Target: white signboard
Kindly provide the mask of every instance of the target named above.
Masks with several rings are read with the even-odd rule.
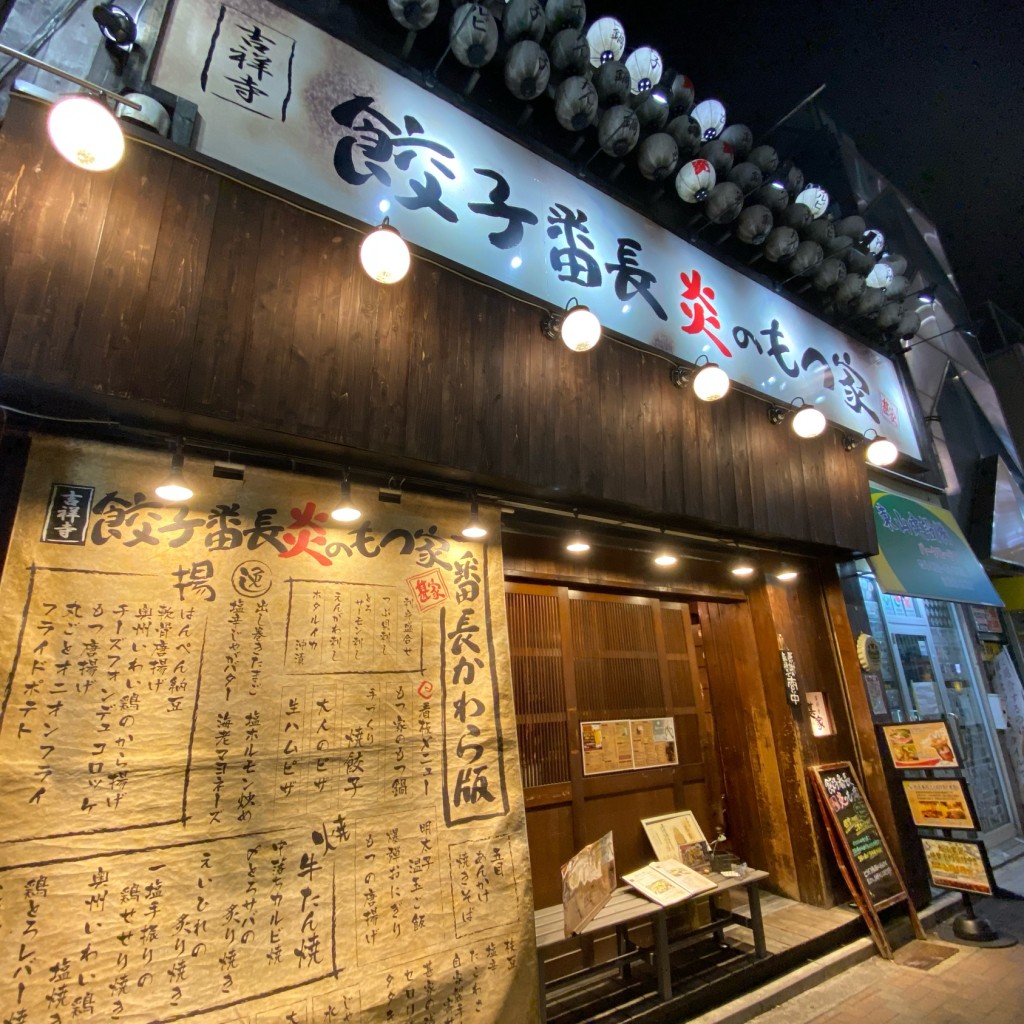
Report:
[[[905,396],[891,362],[565,171],[549,163],[426,90],[269,2],[235,0],[231,7],[211,0],[176,0],[153,76],[155,84],[198,103],[203,124],[197,146],[202,152],[368,224],[378,224],[385,212],[407,240],[485,276],[540,298],[555,311],[573,298],[593,309],[608,329],[691,362],[703,353],[722,365],[734,381],[784,403],[799,397],[818,406],[831,421],[857,434],[872,429],[894,441],[905,455],[921,457]]]

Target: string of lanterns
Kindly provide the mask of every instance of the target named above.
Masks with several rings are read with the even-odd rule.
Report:
[[[727,110],[719,99],[696,100],[694,84],[686,75],[667,68],[658,50],[645,45],[629,51],[624,25],[615,17],[600,17],[588,25],[585,0],[486,0],[482,3],[454,0],[448,28],[449,52],[474,74],[501,53],[504,57],[504,81],[511,95],[527,104],[549,95],[558,125],[577,136],[594,127],[599,150],[620,162],[633,153],[641,176],[656,183],[672,180],[678,197],[695,208],[692,225],[726,227],[722,241],[731,238],[756,251],[748,262],[763,260],[778,265],[784,276],[781,284],[820,294],[826,312],[846,323],[856,321],[893,344],[914,337],[921,324],[919,313],[909,302],[905,259],[886,253],[883,233],[867,226],[861,217],[829,218],[832,199],[824,188],[805,181],[803,173],[768,144],[757,145],[748,126],[727,123]],[[402,55],[406,56],[416,33],[432,24],[439,12],[438,0],[387,0],[392,17],[410,32]]]

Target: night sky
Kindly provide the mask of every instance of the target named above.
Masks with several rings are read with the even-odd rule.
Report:
[[[971,315],[980,317],[982,304],[990,299],[1024,324],[1024,5],[970,0],[959,4],[874,0],[861,4],[789,0],[780,4],[587,0],[588,23],[606,13],[618,17],[627,31],[627,51],[648,44],[660,49],[666,64],[687,74],[695,84],[697,100],[715,97],[725,103],[729,121],[749,124],[756,139],[820,84],[827,84],[820,102],[842,131],[851,136],[863,156],[925,211],[936,225]]]

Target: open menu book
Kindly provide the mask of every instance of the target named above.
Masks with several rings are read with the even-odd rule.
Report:
[[[622,875],[623,880],[648,898],[663,906],[673,905],[705,892],[715,890],[717,886],[715,882],[677,860],[664,860],[652,862],[639,870]]]

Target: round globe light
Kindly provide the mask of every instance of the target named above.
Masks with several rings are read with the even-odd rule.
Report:
[[[716,364],[708,363],[694,376],[693,385],[694,394],[703,401],[710,402],[723,398],[728,392],[730,388],[730,379],[727,373]]]
[[[103,103],[86,96],[71,96],[58,102],[51,109],[48,119],[48,132],[52,143],[60,155],[80,168],[92,171],[105,171],[116,165],[124,154],[124,137],[120,126],[111,112]]]
[[[585,306],[577,305],[568,312],[562,322],[560,331],[563,342],[572,352],[584,352],[594,348],[600,339],[602,329],[598,317]]]
[[[813,438],[823,433],[827,424],[826,418],[817,408],[810,406],[803,406],[792,418],[792,429],[800,438]]]
[[[866,460],[876,466],[888,466],[893,464],[898,457],[898,449],[894,443],[884,437],[880,437],[871,442],[866,451]]]
[[[360,261],[367,274],[378,283],[391,284],[400,281],[409,270],[411,259],[408,247],[397,230],[390,226],[386,217],[384,222],[364,239],[360,247]]]

